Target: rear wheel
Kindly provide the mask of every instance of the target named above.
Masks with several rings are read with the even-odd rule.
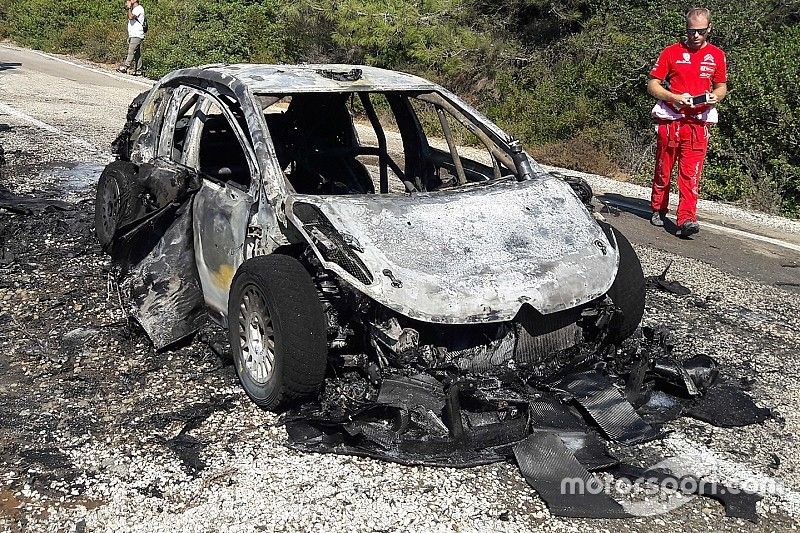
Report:
[[[127,221],[131,220],[136,210],[136,202],[140,189],[133,179],[136,173],[136,167],[131,163],[120,161],[109,163],[102,173],[97,186],[95,202],[95,227],[98,240],[104,247],[108,246],[115,236],[117,229]]]
[[[324,311],[311,277],[296,259],[282,254],[251,258],[241,266],[233,280],[228,303],[228,333],[237,374],[246,392],[256,404],[270,410],[279,410],[296,400],[316,394],[324,379],[327,361],[327,342]]]
[[[619,230],[606,223],[600,223],[607,235],[612,233],[616,239],[619,258],[619,267],[614,281],[607,294],[621,312],[614,316],[609,326],[609,336],[612,341],[619,342],[629,337],[640,324],[645,309],[645,283],[643,271],[637,254],[628,240]]]

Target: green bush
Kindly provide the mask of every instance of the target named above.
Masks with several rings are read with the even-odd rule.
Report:
[[[713,171],[732,169],[728,174],[714,175],[714,181],[733,190],[730,199],[745,193],[758,192],[759,196],[772,194],[784,212],[797,213],[800,208],[800,76],[798,70],[800,63],[800,25],[769,34],[762,42],[752,42],[730,54],[729,63],[736,74],[732,81],[729,100],[725,102],[723,119],[718,129],[722,141],[715,147]]]

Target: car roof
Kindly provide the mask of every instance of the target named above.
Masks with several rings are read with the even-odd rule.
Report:
[[[364,65],[334,64],[273,65],[265,64],[227,64],[225,65],[208,65],[192,70],[195,76],[200,75],[198,71],[205,72],[212,71],[224,77],[232,77],[248,86],[254,94],[278,94],[308,92],[392,91],[427,91],[441,89],[438,85],[414,75]],[[348,75],[357,70],[362,71],[359,77]]]

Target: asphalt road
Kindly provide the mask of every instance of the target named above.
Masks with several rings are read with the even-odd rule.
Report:
[[[49,210],[28,216],[0,212],[0,529],[19,530],[327,530],[526,531],[539,528],[550,530],[782,530],[800,526],[800,453],[797,446],[800,379],[797,360],[800,353],[800,236],[793,223],[761,224],[725,214],[726,209],[701,212],[702,232],[690,241],[649,225],[641,198],[613,188],[597,191],[602,200],[619,207],[619,214],[603,214],[635,244],[647,275],[659,273],[672,260],[670,275],[693,290],[687,298],[649,290],[645,325],[668,324],[676,336],[678,355],[709,354],[733,373],[754,382],[751,393],[760,405],[774,408],[775,418],[757,426],[722,430],[697,421],[681,420],[671,424],[669,437],[647,448],[656,457],[679,457],[692,472],[733,484],[747,484],[765,497],[759,505],[760,524],[724,517],[720,504],[704,498],[677,502],[668,514],[619,521],[554,518],[510,464],[462,470],[405,467],[364,459],[298,453],[283,447],[285,436],[274,415],[256,409],[239,388],[232,367],[212,349],[217,333],[210,330],[189,346],[160,355],[124,321],[115,298],[105,287],[109,264],[93,238],[93,188],[100,169],[110,158],[109,144],[122,127],[128,104],[148,83],[69,58],[59,58],[0,44],[0,139],[7,161],[1,185],[18,194],[65,199],[73,207],[68,211]]]
[[[755,225],[736,224],[714,214],[700,211],[701,233],[687,240],[675,237],[676,227],[672,218],[662,229],[649,224],[650,213],[648,201],[610,193],[599,195],[599,199],[618,209],[619,215],[605,214],[607,218],[634,242],[705,262],[722,271],[770,285],[779,286],[790,292],[800,293],[800,251],[763,241],[758,238],[763,236],[782,241],[788,245],[799,246],[797,235],[776,231],[772,228]],[[749,234],[745,236],[709,228],[709,223],[722,224]],[[676,276],[680,276],[680,272],[672,272]]]

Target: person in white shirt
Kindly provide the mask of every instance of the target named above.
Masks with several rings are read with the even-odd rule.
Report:
[[[126,0],[125,6],[127,11],[128,51],[127,57],[123,64],[118,68],[119,72],[127,73],[130,69],[133,75],[137,76],[142,75],[142,68],[141,45],[145,35],[145,13],[144,9],[137,0]]]

